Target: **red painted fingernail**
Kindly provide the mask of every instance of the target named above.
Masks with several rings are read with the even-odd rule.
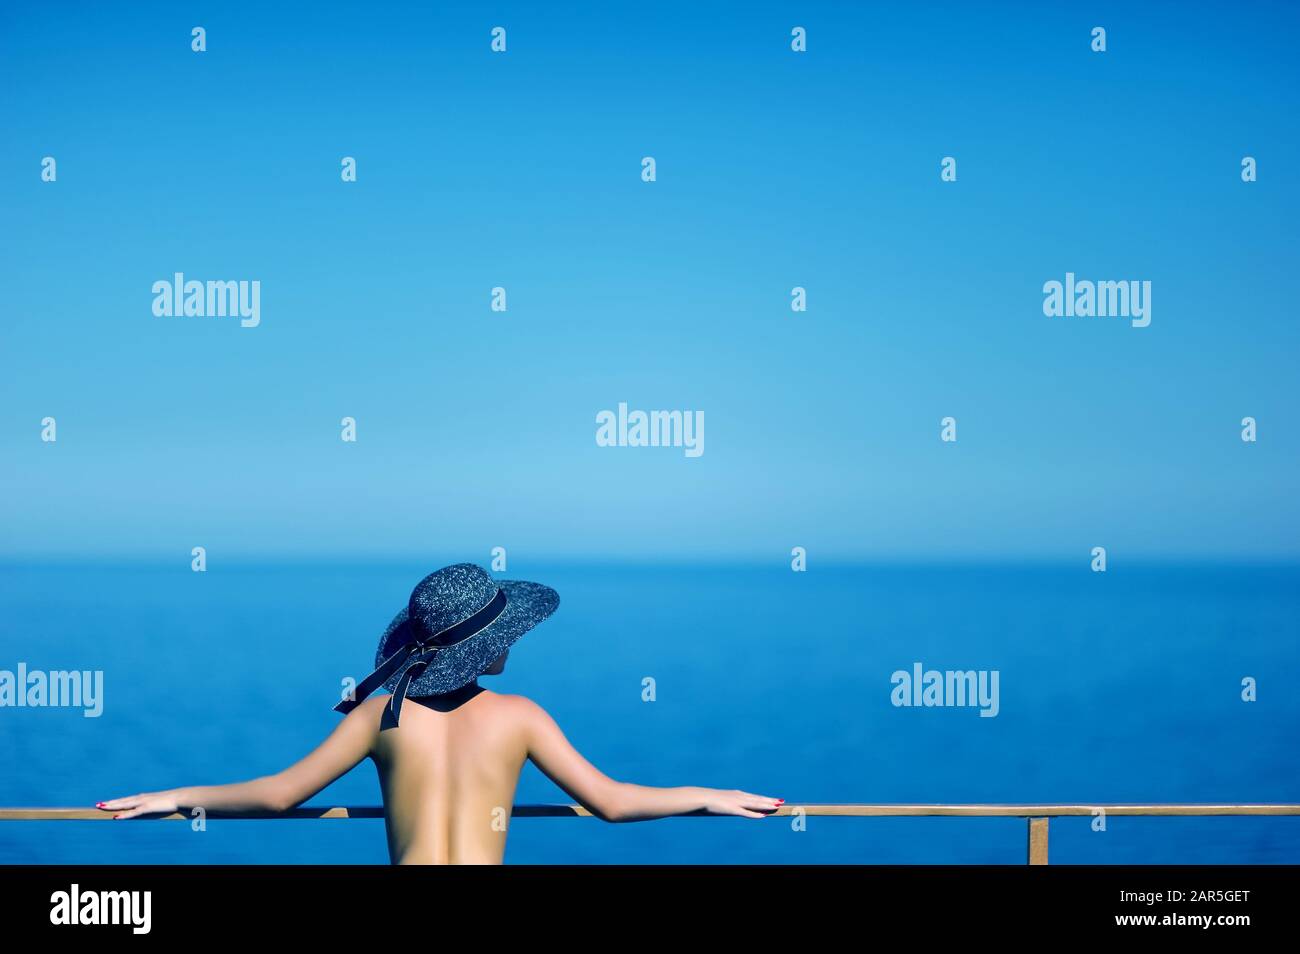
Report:
[[[105,804],[103,801],[101,801],[96,803],[95,807],[99,808],[103,808]]]
[[[119,815],[114,815],[113,817],[115,821],[116,820],[120,819],[121,816]]]

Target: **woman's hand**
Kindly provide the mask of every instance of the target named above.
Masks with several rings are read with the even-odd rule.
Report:
[[[178,800],[177,789],[157,792],[143,793],[98,803],[96,807],[106,811],[119,812],[113,816],[115,820],[129,818],[146,814],[169,814],[178,811]]]
[[[775,799],[738,790],[707,789],[703,789],[706,810],[712,814],[741,816],[755,818],[762,818],[774,813],[784,804],[784,799]]]

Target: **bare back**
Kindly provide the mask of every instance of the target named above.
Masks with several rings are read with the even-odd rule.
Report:
[[[503,860],[511,808],[520,771],[529,753],[526,724],[519,698],[485,690],[446,712],[412,699],[403,706],[400,725],[377,733],[371,755],[378,771],[384,801],[390,858],[397,864],[499,864]]]

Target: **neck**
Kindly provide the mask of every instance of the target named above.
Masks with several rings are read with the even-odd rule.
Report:
[[[439,711],[448,711],[458,707],[485,690],[474,681],[460,688],[443,694],[432,696],[414,697],[409,700]]]

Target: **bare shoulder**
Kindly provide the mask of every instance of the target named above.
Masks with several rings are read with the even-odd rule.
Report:
[[[367,737],[373,741],[378,737],[382,716],[390,699],[386,694],[369,697],[354,707],[338,725],[335,731],[353,738]]]
[[[540,724],[549,719],[549,716],[544,708],[526,696],[514,694],[502,694],[491,692],[493,706],[498,706],[503,714],[516,721],[523,726],[534,726]]]
[[[387,708],[390,698],[387,694],[371,695],[360,703],[348,713],[341,725],[350,725],[355,726],[357,731],[378,732],[384,710]]]
[[[370,696],[356,706],[348,716],[359,714],[359,721],[378,721],[380,716],[390,701],[390,696],[385,693]]]

